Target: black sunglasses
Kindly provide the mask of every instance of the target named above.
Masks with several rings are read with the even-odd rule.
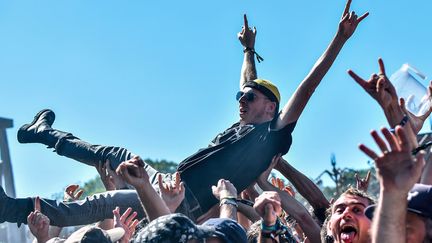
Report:
[[[249,102],[253,102],[256,97],[256,96],[257,95],[252,92],[248,92],[238,91],[236,95],[236,100],[238,101],[244,96],[247,101]]]

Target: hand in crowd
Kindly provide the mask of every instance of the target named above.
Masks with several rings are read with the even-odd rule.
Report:
[[[242,27],[242,31],[238,33],[238,39],[239,39],[241,44],[246,48],[254,49],[256,33],[257,33],[256,30],[255,26],[253,29],[248,26],[248,22],[246,14],[244,14],[244,26]]]
[[[215,197],[219,200],[223,199],[224,198],[237,198],[237,190],[234,186],[230,181],[224,179],[220,179],[218,182],[217,186],[212,185],[212,192]]]
[[[145,169],[144,168],[144,163],[140,157],[136,156],[131,159],[123,162],[119,165],[116,171],[117,174],[125,181],[136,188],[149,183],[149,177]]]
[[[358,17],[356,13],[353,11],[350,12],[350,7],[352,0],[348,0],[347,2],[339,24],[338,34],[345,38],[345,39],[349,39],[352,35],[356,29],[359,23],[369,15],[369,12],[364,13],[362,16]]]
[[[101,162],[96,165],[96,169],[104,186],[107,191],[111,190],[115,190],[116,188],[115,186],[113,177],[109,174],[108,169],[110,169],[109,160],[108,160],[104,163]]]
[[[79,185],[74,184],[72,185],[67,186],[64,192],[64,199],[62,199],[66,202],[70,202],[74,201],[79,200],[82,195],[85,192],[81,189],[80,189]]]
[[[31,232],[36,238],[38,242],[39,243],[44,243],[49,240],[49,229],[50,221],[48,217],[41,213],[40,198],[36,196],[34,204],[34,211],[29,214],[27,218],[27,223],[29,228]]]
[[[409,111],[406,107],[406,103],[404,99],[400,97],[400,101],[399,103],[402,110],[408,117],[410,123],[413,130],[414,134],[418,134],[422,128],[424,123],[431,113],[432,111],[432,107],[431,105],[424,115],[417,116]],[[431,100],[432,94],[432,82],[431,82],[428,88],[428,96],[429,100]]]
[[[258,185],[262,184],[267,182],[269,176],[272,170],[281,159],[282,154],[276,154],[272,159],[272,161],[268,168],[260,175],[257,181]]]
[[[256,198],[254,205],[254,208],[256,212],[260,215],[263,220],[263,223],[268,226],[271,226],[275,224],[278,216],[282,213],[281,202],[281,201],[280,197],[278,193],[273,191],[264,191],[260,196]]]
[[[283,191],[287,192],[290,196],[294,197],[295,196],[295,192],[293,188],[289,185],[285,186],[285,185],[282,179],[276,177],[272,177],[271,180],[271,184],[280,190]]]
[[[259,194],[255,189],[255,183],[254,183],[249,186],[242,192],[241,193],[241,197],[244,199],[246,199],[254,201],[257,196],[258,198]]]
[[[398,97],[395,89],[386,75],[383,61],[380,57],[378,60],[380,70],[378,74],[374,73],[371,75],[370,79],[366,81],[351,70],[348,70],[348,74],[367,92],[370,96],[378,102],[381,107],[386,108],[393,104],[397,104],[398,100]]]
[[[357,189],[362,191],[367,192],[369,184],[370,179],[371,171],[369,170],[365,178],[360,178],[357,172],[355,175],[356,181],[356,187]]]
[[[378,179],[383,190],[390,192],[396,191],[399,193],[407,193],[419,179],[425,162],[423,156],[423,152],[418,153],[414,158],[412,152],[409,139],[408,139],[406,130],[411,128],[398,126],[396,128],[396,134],[392,134],[386,127],[381,130],[388,144],[384,141],[376,131],[372,131],[371,134],[382,153],[383,154],[379,155],[365,145],[360,145],[360,149],[367,155],[375,161]]]
[[[160,194],[165,203],[172,213],[174,213],[183,200],[185,196],[185,189],[184,184],[181,180],[179,172],[175,172],[174,175],[174,181],[166,182],[163,181],[163,176],[159,172],[158,177],[158,183],[160,191]]]
[[[123,237],[121,238],[120,243],[128,243],[135,231],[135,229],[139,222],[135,217],[137,216],[137,212],[133,212],[131,215],[132,210],[133,209],[129,208],[120,216],[120,211],[119,207],[116,207],[114,211],[113,209],[114,221],[114,227],[120,227],[124,229],[125,233]]]

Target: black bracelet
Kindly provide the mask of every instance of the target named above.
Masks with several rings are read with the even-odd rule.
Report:
[[[430,142],[427,142],[422,145],[421,145],[416,148],[412,150],[412,155],[414,156],[422,150],[425,150],[432,145],[432,141],[428,141]]]
[[[405,126],[409,120],[409,117],[405,114],[401,121],[400,120],[399,124],[397,124],[403,127],[404,126]],[[390,128],[390,132],[395,133],[395,129],[396,128],[392,128],[391,130]],[[396,127],[397,125],[395,126]]]
[[[244,199],[236,199],[237,204],[238,203],[241,203],[251,207],[253,207],[254,203],[252,201]]]
[[[250,51],[255,54],[258,62],[260,63],[260,62],[265,60],[252,48],[247,47],[242,51],[245,53],[249,51]]]

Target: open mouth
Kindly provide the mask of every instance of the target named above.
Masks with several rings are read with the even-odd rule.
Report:
[[[357,233],[357,229],[354,227],[350,225],[344,225],[341,230],[340,237],[343,242],[352,242],[354,239]]]

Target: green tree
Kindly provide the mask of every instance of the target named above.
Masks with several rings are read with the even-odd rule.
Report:
[[[104,186],[99,176],[99,175],[94,178],[88,181],[81,185],[80,186],[84,191],[82,198],[88,196],[92,195],[106,191]],[[177,167],[177,163],[170,161],[164,160],[159,160],[145,159],[145,162],[154,168],[158,171],[164,173],[173,173],[175,172]],[[63,191],[52,195],[52,198],[58,200],[62,200],[63,198],[64,192],[64,188]],[[67,185],[65,185],[66,189]]]

